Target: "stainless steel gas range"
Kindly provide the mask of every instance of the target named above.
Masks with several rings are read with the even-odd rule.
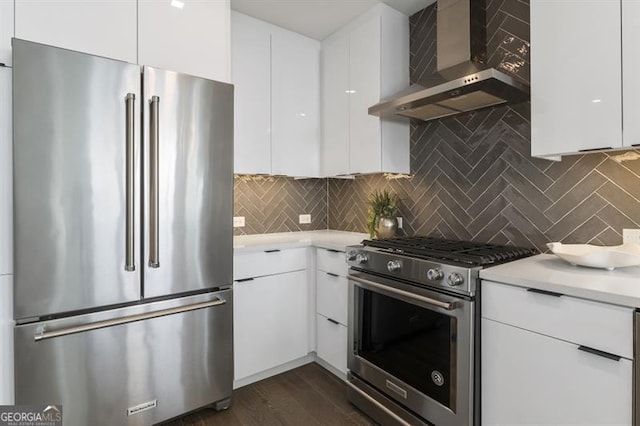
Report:
[[[536,254],[536,249],[501,246],[423,237],[408,237],[377,240],[364,240],[361,246],[350,246],[346,252],[349,266],[349,310],[348,399],[382,425],[419,425],[458,426],[479,424],[479,272],[482,268]]]

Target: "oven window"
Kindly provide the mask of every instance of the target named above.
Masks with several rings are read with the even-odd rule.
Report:
[[[452,409],[451,396],[455,391],[455,341],[456,319],[443,314],[368,290],[356,287],[359,293],[358,315],[360,335],[358,341],[358,355],[440,403]],[[443,378],[443,382],[438,379]]]

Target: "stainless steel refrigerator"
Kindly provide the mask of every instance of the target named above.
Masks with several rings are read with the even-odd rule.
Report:
[[[62,404],[65,425],[149,425],[210,404],[219,409],[229,406],[233,379],[232,318],[233,85],[13,39],[14,216],[15,284],[14,294],[16,391],[16,404]]]

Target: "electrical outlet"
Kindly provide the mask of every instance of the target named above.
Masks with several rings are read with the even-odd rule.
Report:
[[[237,217],[233,217],[233,227],[235,228],[244,227],[245,225],[245,217],[243,216],[239,216]]]
[[[638,245],[640,245],[640,229],[623,229],[623,242],[624,244],[629,243],[634,243]]]
[[[396,217],[398,225],[398,229],[402,229],[403,227],[403,218],[401,217]]]
[[[311,215],[309,214],[302,214],[300,215],[299,216],[299,224],[310,224],[311,222]]]

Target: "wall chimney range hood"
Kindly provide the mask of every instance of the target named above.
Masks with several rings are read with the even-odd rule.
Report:
[[[525,101],[529,99],[529,87],[512,76],[486,65],[487,57],[485,0],[437,0],[437,72],[427,79],[369,108],[368,114],[381,117],[397,115],[421,119],[426,121],[500,104]]]

